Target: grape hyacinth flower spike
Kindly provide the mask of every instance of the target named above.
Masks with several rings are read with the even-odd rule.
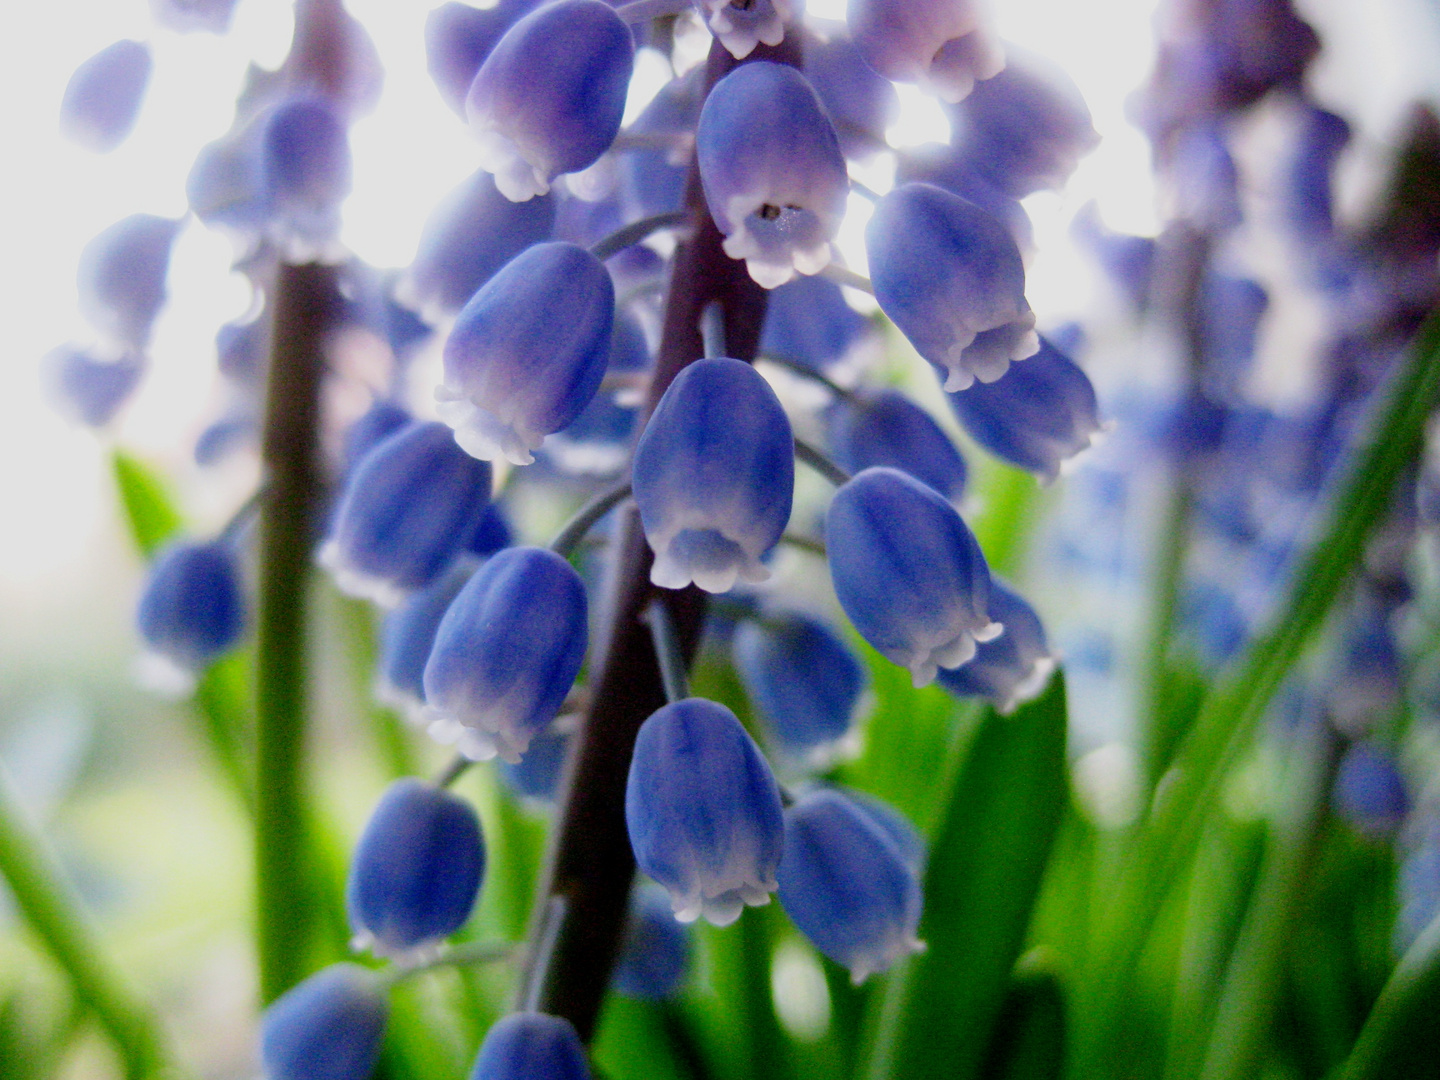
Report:
[[[924,902],[917,870],[898,842],[865,806],[833,790],[823,789],[806,794],[785,811],[784,855],[778,873],[780,902],[796,926],[826,956],[849,969],[855,985],[925,946],[915,937]]]
[[[136,625],[150,655],[142,661],[142,672],[160,689],[190,686],[198,672],[237,643],[245,628],[245,604],[238,561],[227,539],[201,543],[179,541],[160,552],[153,564],[137,609]]]
[[[491,486],[490,466],[461,451],[445,425],[433,421],[410,423],[376,445],[353,470],[337,509],[329,538],[318,556],[343,591],[393,607],[411,591],[425,587],[445,571],[466,545],[487,505]]]
[[[607,150],[618,134],[634,63],[634,44],[630,30],[610,6],[598,0],[556,0],[533,11],[513,24],[486,58],[469,89],[465,105],[469,125],[480,146],[482,166],[493,173],[500,192],[517,203],[548,192],[555,176],[587,169]]]
[[[956,510],[932,489],[898,470],[880,467],[865,470],[836,492],[826,518],[826,543],[834,586],[842,607],[862,637],[888,659],[910,670],[916,688],[932,683],[939,667],[956,668],[974,657],[977,645],[999,637],[1004,625],[991,620],[989,609],[990,574],[978,543]]]
[[[509,548],[493,556],[464,586],[442,618],[423,677],[432,738],[455,745],[466,756],[481,761],[498,755],[507,763],[518,764],[534,736],[557,715],[581,668],[587,643],[587,605],[584,584],[570,564],[554,552],[533,547]]]
[[[817,274],[831,262],[831,244],[846,210],[850,182],[839,142],[814,90],[795,67],[763,61],[742,65],[723,78],[710,93],[701,112],[697,134],[697,160],[707,204],[719,230],[726,238],[722,247],[731,258],[746,260],[751,277],[766,289],[788,282],[796,273]]]
[[[915,83],[949,103],[958,103],[970,93],[976,82],[995,76],[1005,67],[1004,49],[991,29],[986,25],[979,0],[849,0],[846,19],[853,39],[866,63],[881,75],[893,81]]]
[[[602,262],[585,249],[564,241],[531,246],[503,267],[462,309],[444,347],[444,380],[436,392],[440,416],[455,429],[455,440],[469,453],[484,460],[502,457],[517,465],[529,464],[546,436],[570,424],[594,396],[604,376],[609,357],[615,305],[614,285]]]
[[[1043,338],[1039,353],[1011,367],[997,380],[989,383],[977,382],[959,392],[945,395],[955,415],[976,442],[1007,462],[1038,475],[1046,483],[1054,481],[1067,461],[1092,445],[1109,427],[1099,420],[1097,399],[1092,384],[1081,368]]]
[[[98,153],[106,153],[120,146],[134,128],[151,74],[153,64],[149,45],[133,40],[119,40],[86,60],[73,73],[65,89],[61,104],[60,127],[63,135],[76,144]]]
[[[266,1080],[352,1080],[370,1076],[378,1059],[388,1014],[388,1004],[380,975],[350,962],[328,966],[289,990],[269,1007],[261,1021],[261,1057]]]
[[[760,559],[779,541],[791,512],[794,476],[794,443],[788,419],[772,388],[750,365],[724,357],[699,360],[685,368],[668,387],[637,444],[633,467],[634,496],[647,539],[656,555],[650,579],[660,587],[678,589],[693,582],[708,592],[726,592],[739,580],[756,584],[770,575]]]
[[[1032,607],[1006,584],[992,577],[990,584],[989,611],[1004,627],[1004,633],[996,639],[978,645],[975,656],[959,668],[939,671],[937,680],[942,687],[959,696],[987,698],[1001,714],[1011,713],[1020,705],[1036,697],[1043,690],[1056,666],[1056,661],[1047,644],[1043,625]]]
[[[484,1040],[469,1080],[589,1080],[590,1075],[583,1047],[573,1026],[564,1018],[537,1012],[518,1012],[506,1016],[493,1025]]]
[[[696,9],[714,35],[736,59],[742,59],[750,54],[759,42],[774,47],[784,41],[786,23],[793,21],[797,13],[791,0],[695,0]]]
[[[346,902],[357,948],[367,948],[376,954],[400,959],[422,955],[465,925],[476,900],[487,861],[480,821],[469,803],[445,789],[412,777],[392,782],[376,806],[355,849],[347,881]]]
[[[944,370],[946,391],[966,390],[975,380],[991,382],[1003,376],[1011,363],[1033,355],[1040,347],[1034,316],[1025,297],[1025,269],[1013,237],[999,221],[969,201],[930,184],[912,183],[896,187],[879,201],[866,230],[866,244],[875,296],[881,308],[928,362]]]
[[[687,923],[702,915],[715,926],[726,926],[738,918],[744,906],[766,904],[775,888],[783,841],[783,819],[778,786],[761,752],[733,714],[722,705],[700,698],[689,698],[664,706],[644,722],[637,738],[626,787],[626,823],[638,866],[669,891],[676,918]]]

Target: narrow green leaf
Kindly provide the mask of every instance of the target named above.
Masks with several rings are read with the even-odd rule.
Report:
[[[925,883],[925,910],[919,934],[929,947],[894,978],[888,1023],[882,1022],[869,1075],[907,1080],[967,1080],[978,1075],[1023,942],[1067,798],[1065,682],[1058,674],[1040,698],[1007,717],[988,710],[957,774],[932,843]]]
[[[1399,962],[1364,1026],[1348,1061],[1335,1080],[1413,1080],[1440,1075],[1440,1058],[1437,1054],[1436,1025],[1440,1012],[1440,916],[1435,917]]]
[[[196,686],[194,704],[217,765],[226,781],[247,811],[254,813],[252,749],[253,727],[250,711],[250,657],[248,651],[237,650],[219,659],[207,669]]]
[[[141,554],[148,558],[182,529],[183,521],[167,485],[161,476],[137,458],[117,448],[111,455],[112,468],[131,536]]]
[[[630,999],[613,993],[608,995],[602,1009],[592,1050],[594,1059],[609,1080],[704,1080],[695,1071],[695,1062],[686,1057],[684,1045],[676,1046],[670,1016],[664,1003]]]
[[[1065,1046],[1065,1000],[1060,978],[1044,958],[1028,956],[1022,959],[1006,994],[980,1074],[990,1080],[1058,1080],[1063,1070]]]

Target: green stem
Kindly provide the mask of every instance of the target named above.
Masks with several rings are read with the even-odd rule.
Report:
[[[1396,1080],[1435,1075],[1434,1022],[1440,1010],[1440,914],[1419,935],[1391,974],[1362,1029],[1350,1056],[1333,1080]]]
[[[590,252],[602,262],[625,249],[644,240],[657,231],[686,224],[690,216],[684,212],[671,212],[648,217],[626,225],[603,238],[590,247]]]
[[[1145,728],[1144,765],[1145,793],[1151,792],[1169,764],[1171,755],[1183,733],[1171,709],[1167,709],[1172,638],[1175,629],[1194,499],[1190,471],[1183,465],[1176,469],[1159,539],[1153,582],[1147,647],[1142,675],[1148,723]]]
[[[560,530],[550,544],[550,550],[567,559],[571,556],[592,527],[608,513],[632,494],[632,485],[628,478],[598,493],[585,503]]]
[[[26,820],[4,768],[0,764],[0,873],[7,881],[21,915],[72,983],[77,996],[94,1014],[112,1038],[123,1061],[126,1077],[136,1080],[174,1072],[166,1058],[159,1023],[131,991],[104,953],[78,902],[64,883],[62,873]]]
[[[851,477],[849,473],[818,448],[797,437],[794,440],[794,454],[796,459],[809,466],[837,488],[843,486],[850,481]]]
[[[321,386],[325,367],[324,344],[340,300],[332,267],[315,264],[297,266],[281,263],[276,276],[272,345],[262,447],[266,492],[259,519],[258,598],[256,645],[256,819],[257,931],[261,997],[268,1004],[306,974],[310,943],[318,921],[312,880],[310,812],[302,765],[308,716],[306,633],[312,539],[317,527],[317,503],[322,481],[319,438]]]

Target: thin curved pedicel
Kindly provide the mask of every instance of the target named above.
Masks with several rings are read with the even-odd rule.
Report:
[[[742,59],[749,55],[759,43],[777,47],[784,40],[786,23],[794,21],[797,12],[792,0],[743,0],[739,3],[728,0],[694,0],[696,10],[714,35],[736,59]]]
[[[580,670],[587,643],[587,603],[583,582],[567,562],[555,553],[537,548],[510,548],[496,554],[465,584],[442,618],[423,677],[432,738],[452,744],[473,761],[499,756],[508,763],[518,763],[535,736],[557,715]]]
[[[482,64],[467,93],[466,110],[469,125],[479,144],[482,167],[494,173],[497,187],[506,197],[519,202],[548,191],[555,176],[585,169],[599,159],[618,133],[634,62],[634,46],[630,30],[611,7],[598,0],[557,0],[531,12],[511,26]]]
[[[469,1080],[589,1080],[590,1075],[583,1048],[573,1026],[564,1018],[531,1011],[510,1014],[497,1022],[487,1031]]]
[[[955,104],[968,95],[976,82],[995,76],[1005,67],[1004,48],[987,24],[979,0],[848,0],[847,21],[852,39],[866,63],[881,75],[893,81],[915,83],[944,100]]]
[[[992,617],[1004,626],[1004,633],[996,639],[978,645],[974,658],[958,668],[939,671],[937,682],[946,689],[958,696],[987,698],[999,712],[1008,714],[1020,705],[1036,697],[1043,690],[1056,666],[1056,658],[1048,647],[1042,623],[1032,607],[1017,593],[1000,580],[991,578],[988,608]]]
[[[681,588],[693,582],[708,592],[727,592],[739,579],[753,584],[769,578],[761,558],[779,541],[790,515],[794,484],[793,439],[789,422],[773,390],[751,366],[731,358],[702,359],[686,367],[667,389],[638,442],[632,470],[635,499],[647,539],[656,554],[650,580],[665,588]]]
[[[67,83],[61,103],[60,126],[62,134],[71,141],[97,153],[106,153],[118,147],[135,127],[153,66],[149,45],[133,40],[122,40],[113,43],[79,65]]]
[[[286,992],[267,1009],[261,1021],[260,1054],[266,1080],[352,1080],[370,1076],[378,1060],[388,1014],[388,1003],[380,974],[355,964],[341,963],[324,968]]]
[[[852,474],[874,466],[888,466],[901,470],[927,484],[952,503],[959,504],[964,494],[967,477],[967,465],[949,438],[930,415],[897,390],[862,391],[834,403],[830,411],[828,428],[829,444],[837,462]]]
[[[835,790],[822,789],[804,795],[785,811],[785,852],[778,872],[779,900],[794,923],[823,954],[849,969],[856,985],[924,947],[916,937],[923,901],[917,870],[893,838],[865,808]]]
[[[490,466],[461,451],[445,425],[433,421],[411,423],[378,443],[360,462],[348,479],[328,539],[318,556],[342,590],[392,607],[410,592],[432,583],[464,549],[488,503],[491,484]]]
[[[462,309],[444,347],[444,381],[436,391],[439,415],[455,430],[455,439],[468,453],[483,459],[505,458],[515,464],[529,464],[546,436],[571,424],[595,394],[604,375],[610,351],[615,305],[613,283],[603,264],[585,249],[563,241],[531,246],[504,266]]]
[[[102,231],[86,244],[79,259],[77,278],[80,312],[96,330],[121,349],[144,350],[150,340],[154,322],[167,297],[166,280],[171,250],[183,221],[134,213]]]
[[[873,468],[863,471],[837,492],[826,517],[826,543],[832,579],[842,607],[863,638],[890,660],[910,670],[916,688],[932,682],[939,667],[955,668],[974,657],[977,644],[995,639],[1004,628],[988,614],[989,571],[978,544],[956,510],[930,487],[892,468]]]
[[[1033,355],[1040,347],[1033,314],[1025,298],[1025,270],[1013,237],[999,221],[969,201],[930,184],[912,183],[898,186],[880,200],[866,230],[866,245],[875,296],[881,307],[925,359],[946,372],[945,389],[962,391],[977,380],[988,382],[1000,378],[1013,362]]]
[[[400,960],[422,956],[466,924],[476,901],[485,869],[486,853],[479,819],[470,803],[443,788],[411,777],[391,783],[372,812],[353,853],[346,888],[346,905],[351,925],[357,936],[354,946]]]
[[[737,920],[744,906],[765,904],[776,887],[775,877],[784,838],[779,789],[760,751],[732,713],[722,705],[700,698],[688,698],[663,707],[645,721],[638,735],[626,785],[626,822],[638,867],[668,890],[676,917],[686,923],[702,916],[719,927]]]
[[[1093,386],[1080,367],[1042,338],[1040,352],[1011,368],[995,382],[972,384],[968,389],[946,395],[952,410],[968,433],[984,448],[1013,464],[1051,482],[1058,476],[1064,463],[1088,447],[1108,428],[1098,419],[1098,404]]]
[[[234,551],[224,540],[199,543],[184,541],[172,544],[160,552],[151,567],[136,613],[136,626],[148,650],[168,667],[168,672],[155,671],[157,684],[179,685],[194,678],[198,672],[237,643],[245,628],[245,603],[239,564]]]
[[[817,96],[800,72],[788,65],[759,61],[740,66],[715,85],[701,111],[697,136],[697,160],[706,200],[730,257],[745,260],[752,279],[769,289],[789,281],[797,273],[814,275],[831,263],[831,243],[845,214],[850,184],[839,142]]]

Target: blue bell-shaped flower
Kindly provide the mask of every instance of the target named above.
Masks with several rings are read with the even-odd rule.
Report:
[[[882,309],[925,359],[946,372],[945,389],[963,390],[976,380],[993,381],[1005,373],[1012,360],[1024,360],[1039,348],[1034,316],[1024,296],[1025,270],[1013,237],[1000,222],[971,202],[930,184],[912,183],[896,187],[879,201],[866,230],[866,244],[875,296]]]
[[[348,477],[373,448],[412,422],[412,418],[407,410],[394,402],[377,398],[366,411],[346,431],[343,442],[342,457],[342,475]]]
[[[826,23],[818,33],[807,35],[804,46],[804,70],[833,123],[846,158],[867,158],[887,148],[885,131],[898,119],[900,108],[899,96],[890,81],[879,76],[866,64],[842,25]]]
[[[758,43],[776,47],[784,40],[786,23],[794,20],[799,11],[791,0],[694,0],[696,10],[714,35],[736,59],[742,59],[750,54]]]
[[[172,678],[164,679],[165,671],[155,670],[156,680],[181,685],[187,674],[191,679],[212,661],[235,645],[245,628],[245,603],[238,560],[227,542],[176,542],[160,552],[153,562],[137,609],[136,622],[141,637],[153,657],[167,665]]]
[[[1059,475],[1063,463],[1093,444],[1096,437],[1108,428],[1098,420],[1098,404],[1091,381],[1075,363],[1043,339],[1040,352],[1007,370],[1002,377],[990,383],[976,382],[960,392],[946,394],[954,414],[975,441],[995,455],[1050,482]]]
[[[428,585],[449,566],[471,536],[489,500],[491,479],[489,463],[478,461],[457,447],[447,426],[436,422],[415,422],[386,437],[364,457],[348,479],[327,540],[318,556],[343,591],[394,607],[408,592]]]
[[[219,370],[226,378],[248,387],[258,387],[265,372],[268,359],[266,352],[268,332],[267,319],[257,317],[246,322],[234,322],[223,325],[216,333],[215,344]]]
[[[760,344],[760,355],[800,365],[822,373],[829,373],[842,364],[853,347],[873,330],[872,323],[846,303],[841,287],[823,277],[798,277],[771,291],[768,297]]]
[[[668,387],[637,444],[632,471],[635,501],[655,559],[650,580],[664,588],[680,589],[692,582],[708,592],[727,592],[738,579],[755,584],[770,576],[761,559],[779,540],[791,513],[794,479],[793,438],[788,420],[773,390],[752,367],[732,358],[701,359],[685,368]]]
[[[955,104],[968,95],[976,82],[996,76],[1005,66],[1004,50],[986,23],[979,0],[848,0],[847,21],[852,38],[866,63],[881,75],[893,81],[915,83],[944,100]]]
[[[803,613],[790,611],[741,621],[731,641],[735,666],[756,713],[762,718],[775,750],[803,765],[824,765],[833,757],[837,745],[847,738],[867,678],[863,666],[841,639],[825,624]]]
[[[796,272],[814,275],[831,263],[831,244],[845,214],[850,182],[837,137],[814,90],[795,67],[762,61],[740,65],[713,87],[701,110],[696,145],[698,166],[710,212],[725,239],[723,249],[732,258],[746,260],[751,277],[767,289],[789,282]]]
[[[837,462],[852,474],[874,466],[894,467],[924,482],[952,503],[958,504],[963,497],[967,476],[966,464],[947,435],[927,413],[897,390],[864,391],[836,402],[829,413],[829,444]]]
[[[689,927],[675,920],[665,891],[652,883],[640,882],[632,890],[626,928],[611,987],[622,996],[653,1001],[663,1000],[675,992],[683,979],[690,959],[691,939]]]
[[[555,200],[547,195],[517,204],[501,195],[491,174],[480,169],[447,196],[426,221],[415,260],[402,279],[401,297],[433,319],[457,312],[506,263],[528,247],[548,239],[555,224]]]
[[[166,298],[166,281],[171,249],[182,221],[134,213],[102,231],[86,244],[80,256],[77,277],[80,310],[89,323],[118,347],[143,352],[150,338],[154,322]]]
[[[705,699],[691,698],[662,707],[643,723],[637,738],[626,787],[626,818],[630,841],[640,868],[669,891],[676,918],[687,923],[701,916],[721,927],[737,920],[744,906],[768,903],[783,844],[783,823],[778,785],[757,746],[728,708]]]
[[[87,149],[102,153],[113,150],[123,142],[134,128],[152,69],[151,51],[148,45],[134,40],[121,40],[110,45],[85,61],[75,70],[66,86],[61,105],[60,128],[65,137]]]
[[[482,166],[495,174],[496,185],[506,197],[519,202],[547,192],[555,176],[588,168],[609,148],[619,130],[635,58],[631,31],[610,6],[598,0],[553,0],[518,20],[503,36],[481,66],[467,93],[466,112],[471,130],[478,140]]]
[[[378,700],[403,712],[413,724],[427,723],[423,677],[439,625],[454,598],[477,569],[477,563],[462,556],[429,585],[409,594],[399,606],[387,613],[381,631],[380,650],[375,694]]]
[[[352,163],[345,122],[331,103],[317,96],[296,96],[277,105],[265,122],[261,140],[263,186],[269,207],[271,230],[277,242],[298,253],[328,246],[340,229],[339,205],[352,189]]]
[[[629,463],[634,430],[638,416],[638,404],[627,403],[635,394],[638,381],[626,390],[614,393],[598,392],[571,424],[548,439],[542,452],[558,469],[567,474],[607,477],[615,476]],[[651,364],[651,357],[643,328],[633,316],[619,313],[614,325],[606,377],[640,376]],[[616,400],[624,396],[627,404]]]
[[[503,456],[513,464],[529,464],[545,436],[569,425],[596,393],[604,375],[610,351],[615,301],[613,283],[603,264],[587,250],[567,242],[553,242],[532,246],[510,261],[476,293],[459,314],[444,348],[444,382],[435,390],[441,417],[455,429],[455,440],[471,454],[484,460]]]
[[[583,1048],[573,1026],[561,1017],[535,1012],[512,1013],[497,1022],[487,1032],[469,1080],[589,1080],[590,1075]]]
[[[995,639],[1004,627],[991,619],[988,607],[990,575],[978,543],[953,506],[928,486],[892,468],[870,468],[859,474],[836,493],[826,517],[826,543],[834,586],[842,608],[865,640],[891,661],[910,670],[916,688],[934,681],[938,667],[955,668],[974,657],[977,645]]]
[[[203,146],[197,154],[186,180],[186,196],[191,210],[208,226],[229,230],[247,242],[253,242],[256,234],[266,225],[269,210],[266,192],[261,144],[268,113],[261,113],[220,138]]]
[[[262,1019],[260,1037],[263,1072],[266,1080],[356,1080],[370,1076],[378,1060],[388,1014],[388,1005],[380,974],[355,964],[341,963],[328,966],[287,991],[267,1009]]]
[[[470,803],[443,788],[411,777],[392,782],[374,809],[353,854],[346,889],[346,902],[357,948],[367,948],[379,955],[401,958],[428,950],[464,926],[474,906],[484,873],[486,856],[480,821]]]
[[[937,680],[941,686],[960,697],[985,697],[1002,713],[1007,714],[1038,695],[1043,690],[1056,666],[1056,660],[1048,647],[1042,623],[1032,607],[1020,596],[999,579],[991,577],[988,608],[991,616],[1004,627],[1004,633],[994,640],[978,645],[974,658],[958,668],[939,671]]]
[[[866,808],[834,790],[822,789],[807,793],[785,811],[785,849],[778,873],[780,902],[798,929],[826,956],[849,969],[855,985],[925,946],[915,937],[924,902],[917,871],[896,842]]]
[[[42,360],[42,379],[52,404],[64,415],[87,426],[97,428],[105,426],[135,390],[145,370],[145,360],[140,354],[126,353],[114,359],[101,358],[90,351],[66,344],[53,350]]]
[[[432,10],[426,18],[424,33],[427,70],[446,104],[464,119],[467,93],[481,65],[510,26],[537,5],[537,0],[505,0],[483,9],[452,0]]]
[[[562,557],[542,548],[522,547],[503,550],[486,562],[457,595],[441,621],[424,675],[425,696],[433,718],[430,733],[441,742],[454,743],[467,757],[483,761],[497,755],[511,764],[519,762],[534,736],[557,715],[580,670],[587,643],[587,604],[583,581]]]

